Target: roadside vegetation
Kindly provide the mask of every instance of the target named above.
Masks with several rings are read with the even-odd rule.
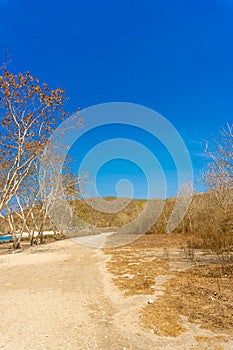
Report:
[[[220,138],[213,140],[212,145],[207,145],[206,152],[210,160],[202,175],[202,180],[208,188],[207,192],[194,194],[191,205],[184,218],[172,234],[166,234],[166,226],[174,206],[175,198],[166,200],[163,212],[158,221],[147,234],[127,246],[104,250],[109,256],[108,269],[113,275],[113,281],[127,297],[142,295],[146,296],[148,303],[141,310],[139,322],[144,329],[153,331],[160,336],[166,336],[175,337],[186,331],[188,327],[199,327],[210,332],[208,336],[198,337],[199,349],[224,349],[226,344],[233,335],[233,300],[232,296],[233,284],[233,146],[233,125],[227,124],[225,129],[220,132]]]

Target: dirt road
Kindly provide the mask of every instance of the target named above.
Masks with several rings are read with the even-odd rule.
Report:
[[[137,327],[135,323],[136,318],[133,313],[130,321],[128,303],[110,283],[104,267],[105,256],[98,250],[87,248],[67,240],[52,244],[38,247],[16,254],[1,256],[0,261],[1,286],[0,295],[1,314],[0,319],[0,347],[4,349],[18,350],[23,349],[119,349],[154,349],[153,342],[150,338],[145,339],[141,333],[136,334]]]
[[[1,281],[0,298],[0,348],[14,350],[68,349],[81,350],[85,349],[144,350],[169,349],[192,349],[192,340],[188,334],[176,339],[156,336],[151,332],[145,332],[140,328],[138,314],[142,306],[146,304],[148,300],[146,296],[125,298],[121,293],[111,282],[111,277],[104,266],[107,258],[100,250],[84,247],[69,240],[65,240],[51,244],[34,247],[19,253],[0,256],[0,277]]]

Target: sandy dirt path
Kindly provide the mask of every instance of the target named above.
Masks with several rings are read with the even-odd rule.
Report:
[[[134,326],[121,321],[122,313],[128,314],[128,303],[110,283],[104,269],[106,257],[98,250],[90,249],[67,240],[30,249],[23,252],[0,257],[0,274],[1,278],[0,301],[1,308],[0,321],[0,348],[13,350],[28,349],[119,349],[154,349],[153,340],[144,338],[142,333],[135,334]]]
[[[98,250],[82,246],[70,240],[66,240],[46,245],[34,247],[19,253],[4,255],[0,256],[0,277],[1,281],[0,294],[0,349],[21,350],[64,349],[84,350],[82,349],[121,350],[192,349],[192,338],[189,333],[177,338],[162,337],[156,336],[151,332],[144,332],[139,325],[139,311],[147,302],[147,296],[125,298],[121,293],[111,282],[111,276],[107,271],[105,266],[108,257]]]

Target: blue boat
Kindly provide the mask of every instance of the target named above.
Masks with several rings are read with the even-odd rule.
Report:
[[[8,242],[13,240],[13,236],[11,235],[3,235],[1,236],[0,237],[0,242]]]

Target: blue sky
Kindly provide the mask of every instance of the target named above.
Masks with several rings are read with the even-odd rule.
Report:
[[[13,57],[8,69],[15,72],[28,70],[53,87],[64,87],[70,99],[66,109],[72,111],[105,102],[123,101],[140,104],[156,110],[170,121],[175,126],[185,142],[190,152],[196,178],[205,163],[203,140],[210,139],[227,121],[232,123],[233,107],[233,0],[148,0],[144,1],[132,0],[109,1],[105,0],[50,1],[0,0],[0,53],[3,57],[5,47]],[[145,180],[139,169],[129,162],[120,161],[122,163],[106,164],[100,172],[97,180],[101,195],[115,194],[113,183],[122,174],[134,182],[137,189],[135,196],[141,197],[145,196]],[[86,152],[94,141],[105,139],[110,136],[102,131],[83,142],[72,152],[78,155]],[[168,196],[175,192],[175,173],[168,161],[163,166],[170,185]],[[161,159],[166,159],[160,147],[157,152]],[[143,138],[145,145],[151,143],[148,135]],[[136,139],[138,134],[132,131],[131,137]]]

